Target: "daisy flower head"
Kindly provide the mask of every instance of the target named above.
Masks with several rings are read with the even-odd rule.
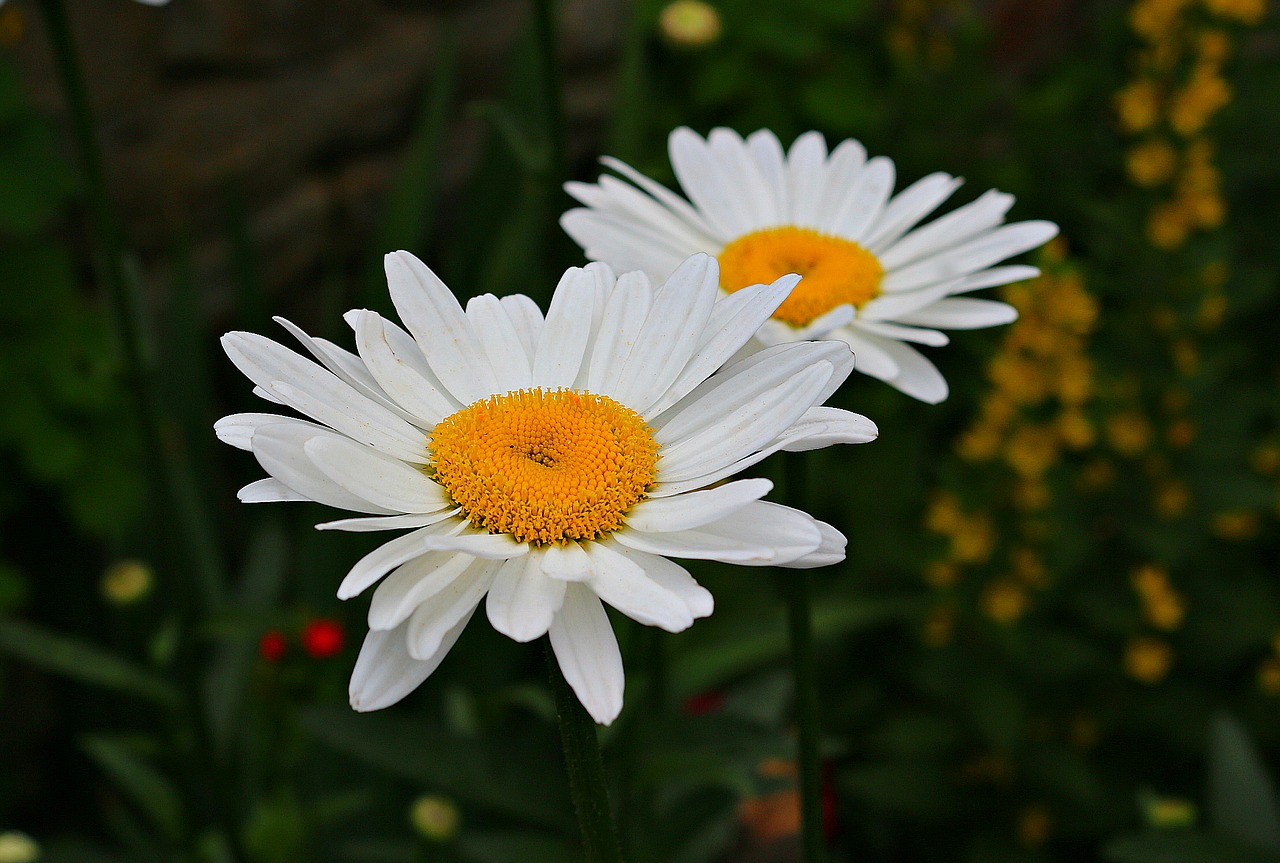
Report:
[[[357,350],[354,354],[277,318],[317,362],[260,335],[238,332],[223,336],[224,350],[262,396],[310,418],[253,412],[225,417],[215,425],[220,440],[252,452],[268,475],[238,492],[242,502],[315,501],[360,514],[318,526],[349,531],[408,530],[357,561],[337,590],[345,599],[374,586],[365,638],[350,683],[351,704],[361,712],[391,706],[415,688],[438,666],[482,601],[495,629],[522,643],[547,634],[564,675],[594,719],[607,725],[622,707],[623,672],[619,650],[602,602],[641,623],[679,632],[712,611],[712,596],[670,557],[795,567],[820,566],[842,560],[846,541],[838,531],[800,511],[761,500],[772,486],[766,479],[725,480],[773,452],[870,441],[876,426],[860,415],[822,405],[853,369],[849,347],[838,341],[786,344],[730,361],[785,299],[798,278],[789,276],[718,298],[718,264],[704,253],[690,257],[657,287],[640,271],[617,276],[600,262],[565,272],[545,315],[527,296],[476,296],[463,307],[429,268],[406,252],[385,259],[391,295],[405,329],[369,310],[347,313]]]
[[[918,224],[948,198],[963,181],[943,173],[930,174],[893,196],[895,166],[886,156],[869,157],[860,142],[846,139],[829,152],[822,134],[806,132],[785,152],[774,133],[762,129],[744,139],[730,129],[715,128],[706,139],[682,126],[669,135],[669,159],[688,201],[622,162],[606,157],[601,162],[621,176],[604,175],[594,184],[570,182],[565,190],[585,206],[567,211],[560,224],[590,258],[623,270],[640,269],[654,279],[664,278],[691,252],[702,251],[718,257],[722,291],[730,293],[795,272],[804,279],[757,334],[763,345],[818,338],[845,340],[856,354],[856,369],[924,402],[938,403],[949,394],[945,378],[912,344],[943,346],[949,341],[944,329],[974,329],[1009,323],[1017,317],[1009,304],[958,295],[1035,276],[1034,266],[992,266],[1042,244],[1057,234],[1057,226],[1044,220],[1002,224],[1014,197],[993,190],[925,225]]]

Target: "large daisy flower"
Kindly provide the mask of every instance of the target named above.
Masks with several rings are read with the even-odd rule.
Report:
[[[842,560],[846,540],[837,530],[797,510],[760,500],[772,487],[766,479],[723,481],[773,452],[870,441],[877,429],[863,416],[820,405],[852,371],[848,346],[836,341],[783,345],[725,365],[786,298],[798,278],[790,276],[717,300],[718,265],[706,254],[689,257],[656,289],[642,272],[620,276],[598,263],[564,273],[545,316],[527,296],[476,296],[464,309],[430,269],[406,252],[385,259],[391,295],[407,330],[371,311],[348,312],[358,354],[279,321],[320,364],[259,335],[236,332],[223,337],[223,348],[260,394],[316,421],[259,412],[229,416],[215,424],[221,440],[252,452],[269,475],[239,492],[242,502],[312,500],[362,514],[318,526],[349,531],[410,530],[369,553],[352,568],[337,592],[345,600],[375,585],[366,637],[350,682],[351,704],[362,712],[392,705],[418,686],[437,667],[481,602],[494,628],[522,643],[548,634],[562,672],[592,716],[607,725],[622,708],[624,669],[602,601],[641,623],[679,632],[712,611],[712,596],[668,556],[742,564],[811,567]]]
[[[824,138],[814,131],[801,135],[786,154],[772,131],[757,131],[744,140],[733,131],[717,127],[706,140],[685,127],[669,135],[669,159],[689,202],[617,159],[601,161],[631,183],[606,174],[596,184],[568,183],[565,190],[586,206],[565,212],[560,223],[591,259],[625,270],[640,269],[654,279],[664,278],[690,253],[701,250],[719,258],[722,290],[729,293],[794,272],[804,280],[761,329],[757,339],[765,345],[815,338],[835,338],[847,342],[856,354],[856,369],[931,404],[945,399],[949,391],[944,377],[911,343],[940,347],[949,341],[943,329],[973,329],[1012,322],[1017,312],[1006,303],[955,296],[1035,276],[1034,266],[991,266],[1040,245],[1057,234],[1057,226],[1044,220],[1002,224],[1014,197],[993,190],[924,226],[916,225],[957,190],[962,181],[943,173],[930,174],[894,196],[895,164],[884,156],[869,159],[861,143],[846,139],[828,154]]]

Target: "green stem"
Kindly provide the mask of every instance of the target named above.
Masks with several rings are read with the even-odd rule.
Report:
[[[562,674],[549,640],[546,644],[546,657],[550,682],[555,704],[570,786],[579,823],[587,863],[621,863],[622,858],[614,827],[595,722],[586,711]]]
[[[808,569],[784,570],[780,579],[786,604],[790,651],[796,701],[796,717],[798,729],[798,757],[802,821],[803,863],[821,863],[825,858],[825,847],[821,793],[820,728],[818,692],[812,632],[812,604]],[[801,454],[784,454],[785,492],[791,505],[803,508],[806,495],[805,463]]]
[[[216,543],[210,530],[191,474],[164,431],[145,330],[145,297],[137,276],[127,267],[122,231],[112,208],[85,82],[63,0],[40,0],[68,108],[86,185],[86,194],[97,245],[97,261],[102,281],[106,286],[113,323],[123,356],[124,370],[133,397],[146,451],[144,458],[156,495],[168,498],[167,510],[171,511],[189,561],[183,568],[195,575],[196,589],[207,611],[221,602],[222,572]]]

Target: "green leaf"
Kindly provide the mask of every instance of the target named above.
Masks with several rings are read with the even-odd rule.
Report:
[[[168,705],[176,704],[179,699],[178,693],[168,682],[124,659],[93,645],[9,617],[0,617],[0,649],[37,667],[87,684],[129,693]]]
[[[80,747],[113,781],[120,790],[140,808],[160,831],[173,839],[180,837],[183,830],[183,819],[179,794],[170,781],[138,754],[139,743],[138,739],[112,735],[86,735],[80,739]]]
[[[1223,712],[1213,718],[1210,736],[1208,803],[1209,823],[1216,832],[1245,843],[1280,851],[1280,820],[1277,816],[1277,802],[1275,790],[1256,748],[1249,736],[1236,720]]]

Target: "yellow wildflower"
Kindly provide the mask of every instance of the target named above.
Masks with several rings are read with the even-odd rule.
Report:
[[[1202,330],[1209,331],[1218,329],[1225,317],[1228,306],[1228,300],[1225,294],[1219,290],[1214,289],[1203,297],[1197,313],[1197,322]]]
[[[1213,116],[1230,102],[1232,94],[1229,85],[1213,68],[1203,64],[1196,68],[1186,86],[1173,95],[1169,108],[1169,123],[1175,131],[1184,136],[1190,136],[1204,129]]]
[[[1063,443],[1071,449],[1078,450],[1087,448],[1093,444],[1096,436],[1093,424],[1086,415],[1077,409],[1069,409],[1059,415],[1056,422],[1057,431]]]
[[[1044,563],[1035,549],[1025,546],[1021,546],[1014,550],[1011,556],[1014,573],[1021,580],[1032,587],[1045,587],[1048,582],[1048,573]]]
[[[1255,25],[1261,22],[1266,12],[1266,0],[1204,0],[1205,7],[1214,14],[1220,17],[1234,20],[1246,25]]]
[[[1175,250],[1184,244],[1190,232],[1190,225],[1187,212],[1175,202],[1171,201],[1153,207],[1148,216],[1147,225],[1147,236],[1153,246],[1166,251]]]
[[[1252,538],[1256,535],[1259,528],[1259,518],[1257,513],[1250,510],[1241,509],[1221,512],[1215,515],[1210,523],[1211,530],[1218,538],[1229,541],[1244,541]]]
[[[963,514],[955,496],[945,491],[939,491],[932,497],[926,510],[925,525],[928,529],[936,533],[947,535],[953,534],[961,528],[963,521]]]
[[[981,602],[984,613],[995,622],[1005,625],[1013,624],[1024,615],[1029,605],[1029,598],[1025,588],[1015,582],[1004,578],[990,582],[983,594]]]
[[[1166,431],[1166,438],[1170,446],[1176,448],[1185,448],[1195,439],[1197,431],[1194,423],[1186,419],[1181,419],[1171,424]]]
[[[1229,57],[1232,46],[1230,38],[1223,30],[1211,29],[1203,32],[1197,37],[1197,51],[1204,62],[1220,64]]]
[[[1251,465],[1256,472],[1265,475],[1269,475],[1280,472],[1280,446],[1273,442],[1261,444],[1253,453],[1250,460]]]
[[[1111,463],[1103,459],[1096,459],[1084,466],[1080,474],[1079,485],[1084,491],[1099,491],[1109,487],[1115,480],[1115,469]]]
[[[1032,479],[1018,482],[1013,489],[1012,498],[1013,502],[1018,508],[1028,511],[1036,511],[1044,509],[1051,501],[1051,492],[1049,486],[1039,479]]]
[[[959,567],[953,563],[945,561],[934,561],[927,565],[924,572],[924,578],[929,585],[936,589],[945,589],[951,587],[958,581],[960,573]]]
[[[1043,476],[1059,458],[1058,439],[1052,427],[1025,425],[1015,430],[1009,440],[1004,453],[1005,461],[1016,473],[1025,478],[1037,478]]]
[[[1159,118],[1160,106],[1160,94],[1155,83],[1147,78],[1132,81],[1116,94],[1115,103],[1120,122],[1124,129],[1131,133],[1142,132],[1154,126]]]
[[[1185,484],[1177,480],[1168,480],[1157,488],[1154,499],[1154,507],[1157,514],[1163,518],[1172,520],[1184,516],[1191,503],[1191,493]]]
[[[1123,660],[1123,666],[1126,673],[1139,682],[1150,685],[1158,683],[1166,677],[1172,666],[1174,658],[1172,647],[1162,639],[1149,636],[1140,636],[1131,640],[1126,649]]]
[[[994,549],[996,539],[995,530],[990,517],[984,514],[980,514],[966,518],[962,528],[952,536],[950,553],[953,560],[963,563],[984,563],[989,559]]]
[[[1134,410],[1130,410],[1112,415],[1107,421],[1106,428],[1109,443],[1116,452],[1128,456],[1134,456],[1146,450],[1149,446],[1152,434],[1151,425],[1144,415]]]
[[[1258,669],[1257,676],[1259,689],[1264,693],[1270,696],[1280,696],[1280,661],[1274,657],[1268,657],[1262,661]]]
[[[1042,804],[1034,803],[1025,807],[1019,815],[1017,833],[1020,844],[1029,849],[1041,848],[1049,839],[1052,827],[1052,819],[1048,808]]]
[[[1136,185],[1151,188],[1166,182],[1173,176],[1177,163],[1177,154],[1167,142],[1161,139],[1153,139],[1133,146],[1127,154],[1126,165],[1129,177]]]

